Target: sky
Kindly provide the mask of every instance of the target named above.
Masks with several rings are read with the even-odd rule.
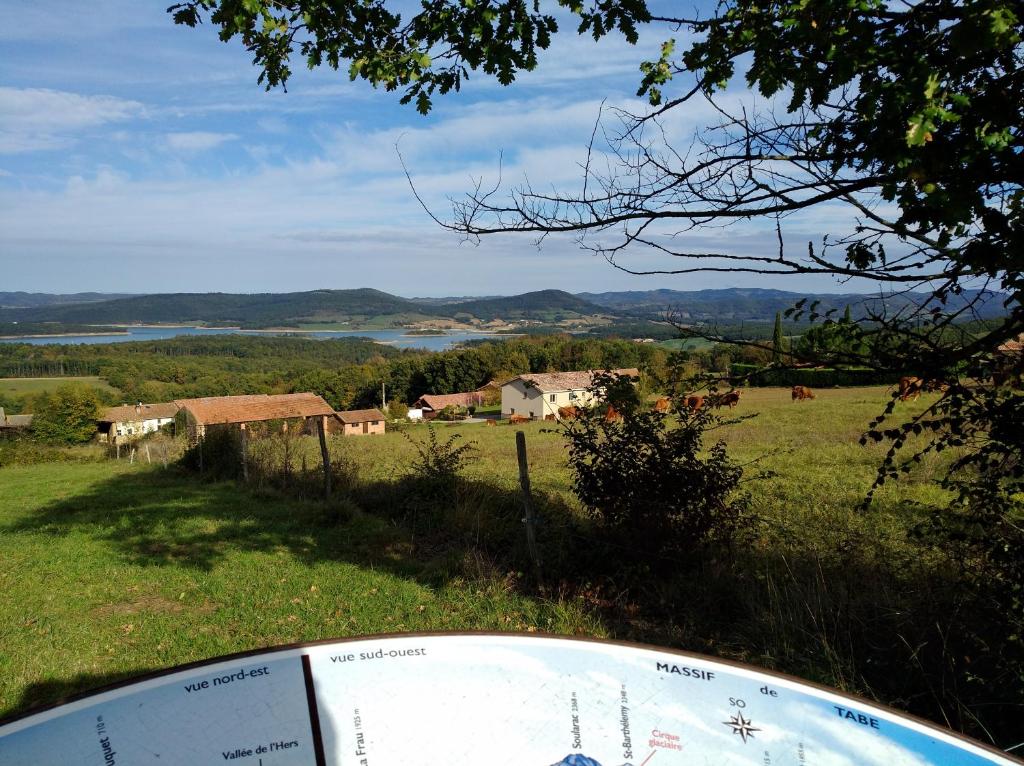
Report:
[[[249,56],[237,40],[223,44],[208,24],[195,29],[175,26],[165,11],[167,1],[6,0],[8,22],[0,30],[0,291],[77,292],[274,292],[371,287],[406,296],[497,295],[552,288],[581,291],[750,287],[843,292],[872,289],[872,284],[838,283],[827,278],[770,278],[738,275],[630,276],[581,248],[572,238],[551,237],[539,246],[529,235],[500,235],[472,244],[436,225],[417,202],[402,169],[398,148],[426,205],[444,218],[450,212],[449,198],[464,195],[478,179],[530,180],[535,186],[576,190],[587,142],[603,104],[640,110],[646,107],[636,96],[640,62],[655,55],[665,30],[645,31],[636,47],[615,36],[596,43],[566,22],[536,69],[506,88],[478,73],[460,93],[438,98],[427,118],[399,102],[399,97],[329,69],[308,72],[298,59],[287,92],[263,90]],[[747,252],[775,251],[774,229],[756,221],[681,239],[686,247]],[[834,226],[848,223],[843,212],[824,209],[788,225],[787,242],[817,241]],[[714,117],[696,104],[675,113],[669,129],[684,137]],[[633,268],[656,268],[667,264],[645,253],[627,254]]]

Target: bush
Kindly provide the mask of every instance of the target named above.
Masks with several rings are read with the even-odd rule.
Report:
[[[40,397],[33,422],[33,431],[36,437],[45,442],[67,444],[83,444],[88,442],[96,435],[96,422],[102,402],[95,388],[78,384],[66,384],[60,386],[53,392]]]
[[[41,444],[27,437],[20,437],[10,439],[0,439],[0,468],[7,466],[33,465],[42,463],[69,462],[84,463],[104,460],[103,450],[93,446],[68,448]]]
[[[237,428],[229,426],[222,427],[208,426],[204,437],[198,443],[186,450],[180,461],[185,468],[195,471],[200,471],[206,476],[213,479],[233,479],[240,478],[242,474],[240,433]]]
[[[458,445],[461,434],[454,434],[442,442],[433,426],[428,424],[428,435],[426,440],[417,440],[403,433],[417,451],[417,457],[411,462],[412,476],[421,497],[429,501],[447,501],[454,497],[459,474],[465,467],[476,450],[475,443],[471,442]]]
[[[724,443],[715,443],[702,458],[705,431],[719,419],[707,409],[692,413],[683,408],[672,415],[640,409],[633,394],[615,396],[633,388],[622,389],[621,382],[596,380],[592,393],[608,392],[607,403],[584,410],[578,418],[567,422],[563,429],[568,445],[573,491],[610,539],[643,555],[669,557],[688,552],[711,542],[728,542],[743,519],[748,499],[736,492],[743,471],[728,458]],[[621,415],[620,421],[606,417],[608,403]]]

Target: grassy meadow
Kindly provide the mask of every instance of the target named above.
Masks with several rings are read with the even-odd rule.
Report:
[[[0,378],[0,397],[22,397],[28,395],[36,395],[54,390],[63,385],[74,383],[92,386],[103,391],[112,393],[117,391],[100,377],[92,376],[66,376],[68,377],[30,378]]]
[[[927,459],[905,482],[883,488],[869,511],[858,511],[884,450],[856,444],[861,432],[891,396],[888,388],[820,390],[815,401],[792,403],[787,389],[745,390],[733,417],[755,415],[717,429],[735,459],[746,466],[754,523],[731,556],[680,564],[678,576],[654,576],[641,594],[618,589],[615,576],[574,575],[573,563],[588,542],[577,534],[582,513],[570,489],[564,442],[548,423],[490,427],[480,424],[437,425],[441,441],[456,435],[478,448],[452,506],[442,519],[422,520],[405,483],[426,425],[376,437],[335,439],[331,450],[350,465],[350,489],[329,508],[276,487],[205,481],[173,467],[111,461],[88,464],[48,464],[0,470],[0,716],[142,671],[274,644],[381,632],[435,630],[520,630],[613,637],[665,644],[753,663],[865,695],[978,734],[957,704],[958,669],[943,670],[941,634],[952,629],[945,596],[951,569],[943,554],[907,534],[923,513],[914,505],[943,499],[934,482],[942,465]],[[526,432],[533,491],[541,518],[542,586],[526,582],[515,444],[518,427]],[[305,436],[294,443],[293,462],[317,466],[318,446]],[[614,567],[635,574],[644,570],[625,539]],[[925,398],[899,407],[906,415],[924,408]]]

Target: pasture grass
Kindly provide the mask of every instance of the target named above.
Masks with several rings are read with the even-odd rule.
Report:
[[[28,395],[35,395],[52,391],[65,384],[74,383],[88,385],[104,391],[113,393],[118,391],[101,378],[94,376],[70,376],[66,377],[40,378],[0,378],[0,396],[20,397]]]
[[[725,440],[733,458],[745,465],[754,523],[728,556],[680,562],[676,574],[648,568],[627,539],[601,575],[573,567],[588,554],[583,510],[572,494],[564,441],[551,424],[434,424],[440,437],[476,447],[460,488],[441,518],[424,525],[411,492],[410,467],[428,427],[416,425],[380,436],[333,439],[331,449],[353,467],[353,492],[330,507],[269,486],[244,488],[153,466],[107,463],[0,468],[0,714],[146,670],[273,644],[382,632],[425,630],[533,630],[614,637],[668,645],[754,663],[894,704],[973,733],[983,732],[959,701],[965,674],[950,650],[960,618],[946,607],[956,573],[943,553],[908,534],[924,514],[923,505],[946,499],[936,482],[950,456],[928,457],[905,481],[883,487],[868,510],[857,510],[873,480],[885,447],[858,445],[859,435],[892,395],[885,387],[819,390],[814,401],[793,403],[787,389],[748,389],[711,437]],[[539,588],[525,575],[515,431],[526,433],[531,483],[542,522],[538,530],[547,581]],[[317,440],[301,436],[292,443],[293,464],[319,465]],[[984,723],[997,735],[1013,704],[990,697]],[[899,404],[901,417],[921,411],[928,401]],[[644,581],[644,588],[625,588],[623,577]]]
[[[540,630],[560,633],[605,634],[598,620],[576,604],[523,596],[500,575],[465,576],[473,568],[472,551],[461,552],[470,561],[452,560],[452,552],[412,556],[408,532],[384,520],[362,514],[339,523],[325,524],[322,504],[264,495],[256,502],[233,483],[202,483],[180,471],[122,463],[56,464],[0,469],[0,685],[0,715],[147,670],[268,645],[372,633],[438,630]]]

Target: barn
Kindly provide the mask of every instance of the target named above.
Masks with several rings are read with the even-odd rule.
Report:
[[[560,407],[577,406],[586,406],[594,402],[590,391],[595,375],[601,372],[620,376],[639,377],[639,371],[635,368],[622,368],[613,370],[542,373],[531,373],[518,376],[504,383],[501,388],[501,412],[504,419],[516,414],[533,419],[555,418]]]
[[[321,397],[311,392],[279,395],[244,395],[176,400],[174,404],[179,408],[179,417],[185,428],[191,443],[204,439],[209,426],[236,425],[243,427],[248,423],[281,420],[285,421],[303,419],[307,428],[319,418],[325,429],[335,414],[333,408]]]

